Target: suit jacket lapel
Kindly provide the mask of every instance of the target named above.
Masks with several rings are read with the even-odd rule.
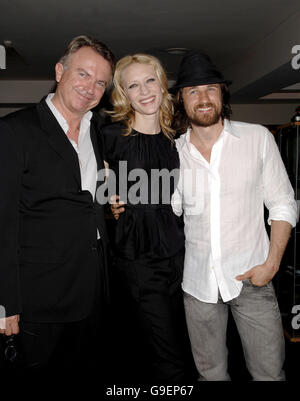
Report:
[[[79,162],[77,153],[70,142],[60,125],[47,105],[44,98],[37,106],[38,111],[40,118],[41,126],[43,130],[47,135],[47,139],[50,145],[66,162],[71,172],[75,178],[81,188],[81,179]]]
[[[104,169],[104,164],[102,152],[104,150],[101,148],[100,133],[100,120],[98,115],[94,114],[91,120],[90,132],[90,136],[93,147],[96,160],[97,164],[97,172],[98,172],[103,169]],[[96,192],[100,185],[104,184],[104,181],[99,180],[97,177],[96,190]]]
[[[97,164],[97,169],[98,171],[104,167],[103,160],[103,159],[100,153],[99,142],[98,140],[100,132],[97,119],[94,113],[93,116],[91,120],[90,132],[90,136],[93,147],[96,160]]]

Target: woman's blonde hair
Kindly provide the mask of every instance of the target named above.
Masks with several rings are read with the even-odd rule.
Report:
[[[124,121],[126,128],[125,135],[131,135],[135,119],[135,112],[130,103],[124,89],[122,81],[122,73],[127,67],[135,63],[152,65],[154,69],[162,88],[162,103],[160,107],[159,118],[160,126],[163,133],[172,141],[175,132],[171,127],[174,111],[173,107],[172,96],[168,93],[167,78],[162,66],[158,59],[153,56],[145,54],[137,54],[133,55],[129,55],[124,57],[117,62],[116,68],[113,81],[114,81],[114,87],[111,98],[114,109],[110,112],[113,121]]]

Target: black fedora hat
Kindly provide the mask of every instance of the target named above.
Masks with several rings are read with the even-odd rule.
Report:
[[[204,85],[219,83],[224,83],[231,84],[231,81],[226,80],[223,75],[212,62],[209,56],[203,53],[197,52],[191,52],[184,57],[181,61],[178,74],[178,78],[175,85],[169,90],[175,94],[180,88],[193,86]]]

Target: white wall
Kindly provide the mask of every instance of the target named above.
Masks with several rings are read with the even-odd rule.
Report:
[[[297,104],[293,103],[289,103],[279,104],[233,104],[232,107],[233,112],[232,119],[234,120],[247,122],[252,123],[264,124],[269,125],[282,125],[290,122],[292,116],[294,115]],[[299,106],[300,104],[300,98],[299,100]]]
[[[36,103],[40,101],[42,97],[46,95],[54,85],[54,81],[48,80],[18,81],[0,80],[0,104],[17,104],[24,103],[25,106],[27,102],[28,103]],[[17,110],[15,107],[9,108],[0,108],[0,116],[4,116],[10,112]]]

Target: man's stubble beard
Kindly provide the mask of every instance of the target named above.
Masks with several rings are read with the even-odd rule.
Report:
[[[201,127],[208,127],[217,124],[220,120],[222,115],[221,114],[221,110],[218,110],[215,104],[211,103],[207,103],[205,104],[198,104],[198,105],[194,107],[194,112],[189,115],[187,114],[188,117],[191,124]],[[201,112],[197,112],[198,107],[199,108],[203,108],[206,107],[212,107],[212,111],[207,113],[203,113],[201,116]]]

